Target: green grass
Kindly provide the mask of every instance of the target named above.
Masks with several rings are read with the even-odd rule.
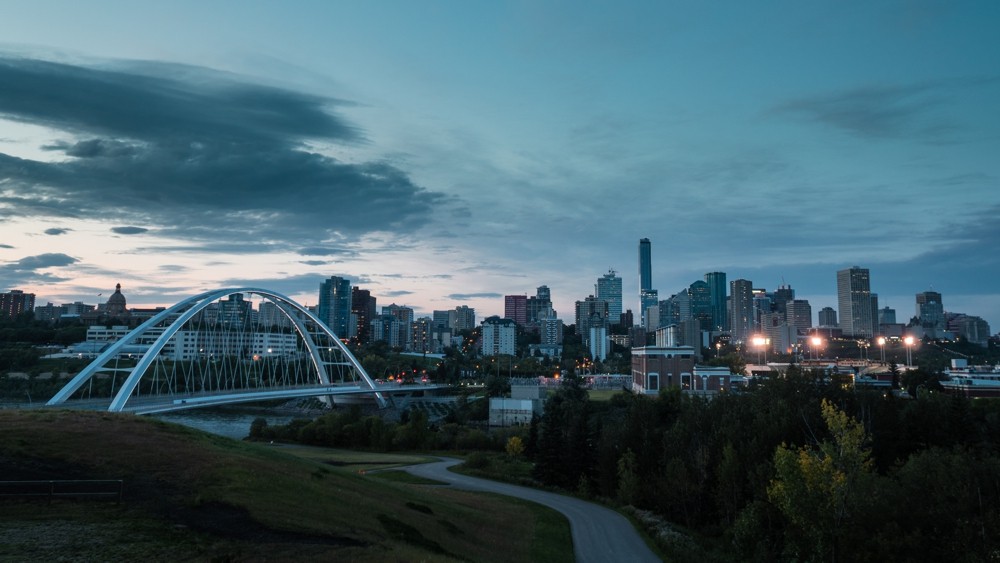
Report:
[[[290,454],[284,447],[235,441],[161,421],[133,416],[90,412],[0,410],[0,473],[8,479],[125,479],[125,497],[122,505],[85,502],[0,502],[0,534],[14,534],[0,537],[0,560],[46,559],[46,528],[56,531],[50,543],[81,560],[235,560],[267,558],[271,560],[440,561],[459,559],[478,561],[536,560],[537,527],[547,521],[537,516],[536,509],[506,498],[360,475],[354,467],[375,461],[403,462],[394,455],[356,453],[340,459],[353,462],[346,466],[335,466],[317,452],[309,459]],[[561,551],[573,549],[567,536]],[[125,557],[120,551],[122,545],[132,546]]]
[[[423,478],[401,470],[389,470],[387,471],[380,471],[367,473],[367,477],[390,481],[418,485],[446,485],[447,483],[431,479]]]

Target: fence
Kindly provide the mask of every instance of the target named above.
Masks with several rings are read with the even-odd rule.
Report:
[[[121,502],[123,491],[123,480],[30,480],[28,481],[0,481],[0,498],[40,499],[45,498],[50,503],[55,498],[102,499],[114,499],[117,505]]]

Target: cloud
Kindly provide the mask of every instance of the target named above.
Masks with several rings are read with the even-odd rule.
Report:
[[[111,231],[117,234],[128,235],[132,235],[145,233],[150,230],[145,228],[140,227],[130,226],[124,226],[122,227],[115,227],[111,228]]]
[[[305,240],[360,237],[371,232],[411,233],[432,221],[437,208],[454,200],[416,185],[405,172],[385,162],[343,162],[306,147],[337,145],[348,149],[367,143],[363,131],[335,113],[345,101],[260,85],[241,77],[196,67],[146,62],[95,68],[0,55],[0,118],[46,127],[64,137],[42,147],[60,156],[49,163],[0,154],[0,214],[39,217],[103,216],[111,220],[143,221],[167,236],[202,244],[228,243],[258,240],[282,251]],[[259,252],[261,247],[246,246],[243,252]]]
[[[65,228],[49,228],[44,231],[44,234],[48,235],[55,236],[66,234],[71,231],[71,229]]]
[[[870,86],[825,95],[801,98],[789,101],[772,109],[772,113],[785,114],[813,121],[839,129],[859,137],[884,139],[917,136],[928,138],[939,138],[948,136],[956,129],[956,125],[940,117],[937,110],[946,103],[941,84],[924,83],[909,85],[885,86]]]
[[[11,249],[16,248],[12,246],[7,244],[0,244],[0,248],[9,249]]]
[[[379,296],[390,297],[400,297],[414,294],[414,291],[402,290],[396,290],[394,291],[388,291],[380,292]]]
[[[504,294],[488,292],[481,293],[453,293],[446,296],[446,298],[456,300],[462,300],[481,299],[479,298],[487,299],[502,298]]]
[[[78,263],[77,259],[62,253],[48,253],[39,255],[25,257],[12,263],[0,264],[0,287],[8,287],[28,283],[49,283],[61,281],[68,279],[41,270],[68,266]]]
[[[314,246],[315,247],[305,247],[298,250],[298,254],[305,256],[327,256],[338,255],[351,256],[356,255],[355,251],[347,249],[334,248]]]
[[[298,262],[305,265],[313,266],[317,266],[326,265],[333,263],[332,261],[316,260],[307,260],[303,261]]]

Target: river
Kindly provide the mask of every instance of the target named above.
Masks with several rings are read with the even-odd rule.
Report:
[[[285,415],[272,415],[256,410],[246,410],[230,408],[223,409],[193,409],[188,411],[150,415],[159,419],[191,427],[214,434],[240,440],[248,436],[251,423],[255,418],[264,418],[270,426],[286,424],[297,417]]]

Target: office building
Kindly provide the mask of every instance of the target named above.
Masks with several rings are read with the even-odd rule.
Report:
[[[837,311],[830,307],[823,307],[818,313],[818,327],[833,328],[838,327]]]
[[[584,344],[589,346],[590,328],[595,327],[608,327],[608,306],[607,302],[592,295],[583,300],[575,302],[575,311],[576,329],[577,333],[581,338]]]
[[[747,342],[754,329],[753,307],[754,303],[752,282],[744,279],[738,279],[730,282],[730,318],[732,341],[742,343]]]
[[[837,286],[840,327],[844,335],[862,338],[870,338],[874,336],[877,317],[877,298],[873,298],[870,285],[870,274],[868,268],[853,267],[837,271]]]
[[[371,339],[371,321],[377,316],[377,298],[371,295],[370,290],[353,287],[351,301],[351,321],[354,328],[353,333],[351,337],[356,338],[361,343],[368,343]]]
[[[618,276],[614,270],[609,270],[609,272],[597,280],[595,287],[595,294],[598,299],[602,299],[607,303],[608,307],[607,315],[608,319],[608,324],[615,324],[619,323],[623,309],[622,304],[622,278]]]
[[[717,332],[728,330],[727,300],[726,273],[722,272],[708,272],[704,277],[709,289],[711,320],[710,330]]]
[[[926,329],[944,330],[945,326],[945,315],[943,307],[942,295],[938,292],[930,291],[927,291],[916,294],[916,315],[922,327]]]
[[[449,325],[453,332],[464,330],[471,330],[476,327],[475,314],[475,309],[462,305],[449,312]]]
[[[786,323],[792,327],[800,334],[806,334],[812,326],[812,310],[808,300],[797,299],[793,299],[786,302],[784,316]]]
[[[646,314],[649,308],[657,305],[658,299],[658,294],[656,290],[652,288],[651,251],[651,241],[647,238],[642,238],[639,242],[639,269],[640,291],[640,321],[641,325],[649,330],[649,324],[646,318]]]
[[[879,309],[878,316],[878,324],[881,325],[892,324],[896,324],[896,313],[895,309],[886,306]]]

